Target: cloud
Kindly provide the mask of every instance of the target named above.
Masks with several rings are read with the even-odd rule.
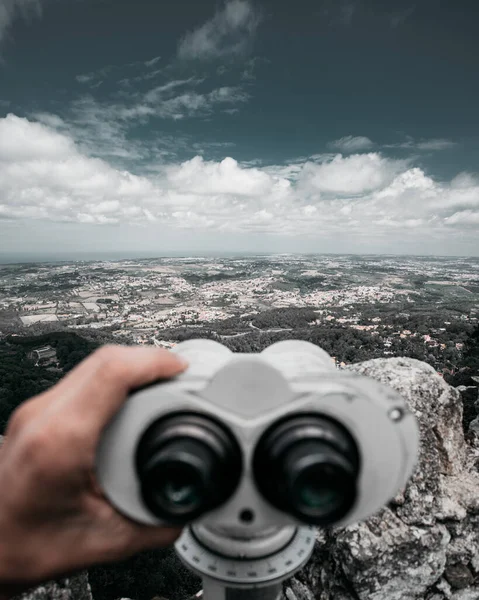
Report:
[[[182,90],[178,93],[177,88],[183,87],[188,84],[195,85],[199,81],[192,78],[188,80],[176,80],[155,88],[143,94],[134,94],[131,102],[115,103],[99,103],[91,96],[86,96],[73,104],[74,114],[80,111],[81,113],[90,112],[93,120],[103,120],[107,123],[123,123],[136,120],[145,121],[154,117],[162,119],[178,120],[188,118],[209,116],[220,105],[234,105],[246,102],[249,98],[248,94],[239,87],[224,86],[204,93],[199,93],[193,89]]]
[[[245,62],[242,74],[241,75],[241,79],[245,81],[251,81],[256,80],[257,76],[256,72],[259,66],[267,64],[272,62],[264,57],[256,56]],[[226,71],[226,67],[219,67],[217,70],[217,74],[222,74]]]
[[[176,120],[187,118],[209,115],[217,105],[224,104],[235,104],[248,101],[249,95],[237,87],[225,87],[215,89],[208,93],[202,94],[195,92],[188,92],[168,98],[159,98],[157,102],[145,106],[135,107],[133,110],[140,108],[144,110],[145,114],[152,115],[165,119],[171,119]],[[134,113],[130,116],[135,117]]]
[[[385,158],[376,153],[357,154],[346,157],[337,154],[331,161],[318,164],[310,162],[306,163],[301,172],[301,183],[308,189],[317,190],[322,193],[338,196],[355,196],[381,189],[390,184],[399,173],[405,169],[405,162]]]
[[[438,151],[452,148],[457,146],[457,143],[450,140],[444,139],[415,140],[410,136],[407,136],[407,141],[394,144],[388,144],[383,146],[386,148],[396,148],[431,151]]]
[[[368,137],[360,136],[353,136],[349,135],[341,138],[330,143],[329,146],[336,149],[340,150],[344,152],[356,152],[362,150],[366,150],[371,148],[375,145]]]
[[[191,77],[187,79],[177,80],[173,80],[161,85],[151,89],[143,96],[145,101],[149,103],[154,103],[160,101],[165,94],[165,93],[180,87],[191,84],[196,85],[203,82],[204,80]]]
[[[80,74],[75,76],[77,82],[83,85],[87,85],[91,88],[99,87],[107,77],[109,77],[111,73],[121,68],[115,65],[107,65],[92,72]]]
[[[449,217],[445,219],[446,224],[450,226],[457,226],[471,228],[479,228],[479,210],[472,211],[468,209],[463,211],[455,213]]]
[[[239,86],[223,86],[199,93],[196,88],[205,80],[191,77],[166,82],[145,92],[130,92],[116,97],[114,102],[100,101],[90,94],[83,95],[75,100],[58,115],[42,112],[32,113],[30,117],[76,140],[81,151],[131,167],[130,161],[143,162],[149,169],[149,161],[163,162],[167,158],[175,157],[178,151],[185,151],[191,155],[192,142],[185,136],[158,133],[153,140],[130,139],[130,130],[140,124],[147,124],[151,119],[171,120],[176,121],[194,118],[208,118],[216,111],[232,114],[240,109],[237,107],[247,102],[250,96]]]
[[[449,183],[438,182],[407,161],[393,160],[376,153],[323,158],[321,162],[307,161],[268,167],[241,164],[231,157],[215,161],[196,156],[190,160],[159,165],[148,175],[137,175],[125,169],[117,169],[104,160],[93,158],[84,152],[67,133],[56,131],[52,126],[62,124],[51,115],[43,115],[43,122],[34,122],[11,114],[0,120],[0,217],[4,219],[36,219],[60,222],[88,223],[94,225],[127,223],[141,225],[157,223],[175,230],[207,231],[230,233],[270,233],[302,238],[338,239],[338,235],[367,241],[374,238],[424,241],[433,238],[441,241],[470,239],[472,248],[479,228],[479,181],[471,174],[461,173]]]
[[[147,67],[151,67],[155,65],[161,60],[161,56],[157,56],[153,58],[144,62],[143,64]]]
[[[121,65],[107,65],[87,73],[80,74],[75,77],[76,81],[82,84],[93,84],[89,87],[97,87],[102,83],[104,79],[116,74],[120,71],[125,74],[128,71],[134,70],[133,73],[138,73],[138,69],[145,71],[138,75],[134,75],[122,78],[119,82],[124,85],[129,85],[134,82],[152,79],[165,70],[163,69],[151,69],[161,60],[161,56],[157,56],[145,61],[135,61]]]
[[[237,55],[243,53],[247,48],[255,32],[260,20],[259,15],[249,0],[227,0],[222,8],[208,21],[198,28],[189,32],[183,37],[178,46],[178,58],[185,60],[194,59],[213,59],[228,55]]]
[[[451,148],[456,146],[457,144],[449,140],[441,139],[431,139],[433,140],[428,140],[416,143],[416,148],[422,150],[441,150]]]
[[[226,158],[220,162],[205,161],[198,156],[179,165],[168,166],[165,170],[169,186],[183,193],[193,193],[200,196],[221,195],[226,196],[230,195],[250,198],[263,196],[271,191],[272,182],[274,178],[258,169],[244,169],[231,157]]]
[[[15,18],[19,15],[26,18],[32,15],[41,16],[42,3],[38,0],[2,0],[0,3],[0,44],[4,41]]]
[[[94,74],[84,74],[82,75],[78,75],[76,76],[76,80],[80,83],[88,83],[94,80],[95,76]]]
[[[414,140],[411,136],[407,136],[407,141],[394,144],[384,144],[383,148],[398,148],[406,150],[417,150],[432,151],[447,150],[455,147],[459,144],[450,140],[446,140],[441,138],[428,140]]]
[[[106,107],[98,103],[90,96],[85,96],[74,101],[64,119],[51,113],[34,113],[30,116],[40,123],[45,125],[61,134],[65,135],[76,141],[82,152],[117,161],[130,161],[146,159],[147,155],[143,145],[128,139],[128,127],[122,120],[109,113]]]

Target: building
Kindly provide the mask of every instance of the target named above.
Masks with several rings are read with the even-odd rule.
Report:
[[[28,354],[29,358],[35,362],[35,366],[44,366],[59,362],[57,361],[56,350],[50,346],[46,346],[34,350]]]

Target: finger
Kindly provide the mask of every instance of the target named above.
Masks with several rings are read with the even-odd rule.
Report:
[[[52,405],[54,400],[53,395],[49,393],[50,389],[21,403],[10,416],[5,433],[6,438],[7,437],[15,436],[20,430],[24,430],[26,426],[30,423],[33,418],[40,414],[46,414],[48,407]]]
[[[67,411],[71,418],[78,418],[88,422],[89,426],[97,430],[105,425],[119,409],[130,391],[159,380],[171,378],[181,373],[188,366],[179,356],[167,350],[154,347],[134,347],[107,345],[94,352],[74,369],[56,385],[60,403],[56,406],[63,411]]]
[[[134,539],[130,546],[135,552],[140,552],[146,550],[166,547],[172,545],[180,536],[182,532],[182,528],[174,527],[164,527],[138,526]]]

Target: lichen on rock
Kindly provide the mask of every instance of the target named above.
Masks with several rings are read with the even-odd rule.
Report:
[[[17,600],[93,600],[88,580],[87,572],[85,571],[73,576],[55,581],[48,582],[17,597]]]

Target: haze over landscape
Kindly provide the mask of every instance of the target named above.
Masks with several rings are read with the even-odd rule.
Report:
[[[320,1],[299,0],[292,11],[290,2],[241,0],[162,3],[119,1],[4,0],[0,8],[0,229],[2,262],[55,256],[71,259],[83,252],[92,254],[155,255],[179,252],[303,252],[478,255],[479,203],[477,106],[479,102],[479,43],[476,33],[478,10],[476,2],[443,3],[427,0],[418,4],[367,2],[363,0]]]

